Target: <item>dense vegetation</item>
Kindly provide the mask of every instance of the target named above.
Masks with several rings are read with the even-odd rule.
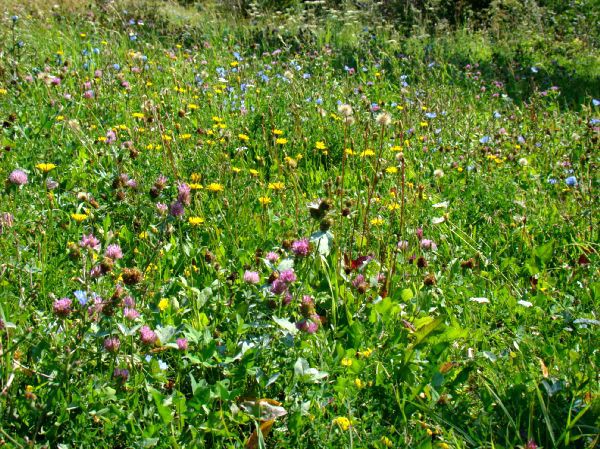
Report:
[[[503,448],[594,448],[599,444],[599,361],[598,152],[600,133],[598,10],[592,1],[554,2],[242,2],[205,3],[144,1],[47,4],[10,1],[4,7],[0,31],[0,180],[0,441],[8,447],[128,447]]]

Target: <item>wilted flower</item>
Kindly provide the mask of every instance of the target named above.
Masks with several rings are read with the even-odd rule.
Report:
[[[376,123],[381,126],[388,126],[392,123],[392,118],[390,114],[388,113],[382,113],[377,115],[376,119]]]

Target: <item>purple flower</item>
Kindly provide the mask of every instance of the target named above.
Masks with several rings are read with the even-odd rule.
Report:
[[[176,340],[177,345],[179,350],[184,351],[188,349],[188,342],[186,338],[180,338]]]
[[[267,253],[266,258],[270,263],[274,263],[278,261],[279,260],[279,256],[276,252],[270,251],[272,252]]]
[[[103,344],[106,351],[113,353],[117,352],[120,346],[120,341],[118,337],[109,337],[105,339]]]
[[[87,90],[83,93],[83,97],[86,99],[90,99],[94,98],[94,91],[90,89],[91,90]]]
[[[92,234],[86,235],[84,234],[80,242],[79,243],[80,247],[85,248],[91,249],[97,251],[101,250],[100,249],[100,241]]]
[[[400,251],[404,251],[408,249],[408,241],[404,240],[398,242],[397,247]]]
[[[246,270],[243,277],[244,282],[251,284],[255,284],[259,283],[260,279],[259,274],[256,272]]]
[[[191,199],[191,190],[189,185],[185,183],[180,183],[178,186],[178,202],[179,202],[184,205],[190,205]]]
[[[425,239],[421,240],[421,248],[425,250],[431,250],[436,251],[437,249],[437,245],[432,240],[428,239]]]
[[[356,288],[358,288],[365,280],[364,276],[362,274],[358,274],[352,281],[352,285]]]
[[[157,337],[156,333],[147,326],[143,326],[140,330],[140,335],[142,343],[146,345],[151,345],[155,343],[157,339]]]
[[[123,254],[121,248],[118,244],[112,244],[107,247],[105,252],[105,256],[111,259],[115,260],[123,258]]]
[[[95,265],[90,271],[90,277],[94,279],[100,278],[102,276],[103,272],[102,267],[99,265]]]
[[[314,321],[306,319],[303,319],[295,324],[298,330],[311,334],[312,334],[316,333],[319,327],[319,325]]]
[[[135,307],[135,302],[134,298],[128,295],[123,298],[123,303],[124,307]]]
[[[295,241],[292,244],[292,250],[296,256],[303,257],[307,256],[309,254],[310,250],[310,246],[309,241],[307,238],[303,238],[303,239]]]
[[[125,307],[123,310],[123,316],[127,319],[131,321],[133,321],[139,318],[140,314],[137,310],[133,308]]]
[[[416,235],[419,241],[420,240],[423,238],[423,230],[422,228],[418,228],[416,231]]]
[[[56,300],[53,304],[53,310],[55,314],[61,317],[67,317],[71,312],[72,300],[68,298],[61,298],[63,299]]]
[[[106,138],[105,142],[107,145],[110,144],[114,143],[116,140],[116,135],[114,131],[113,130],[109,130],[106,134]]]
[[[281,294],[287,290],[287,285],[285,282],[280,279],[277,279],[272,283],[270,291],[274,294],[278,295]]]
[[[181,217],[184,213],[185,211],[184,206],[181,202],[177,201],[173,203],[172,203],[170,207],[170,214],[174,217]]]
[[[156,206],[157,211],[159,215],[163,216],[166,215],[166,214],[168,210],[169,209],[167,205],[163,203],[157,203]]]
[[[112,376],[120,382],[126,382],[128,379],[129,375],[129,371],[126,369],[115,368]]]
[[[280,280],[288,284],[291,283],[295,282],[297,278],[295,273],[293,269],[287,269],[289,270],[285,270],[280,273],[279,280]]]
[[[28,180],[27,174],[23,171],[18,169],[14,169],[10,174],[8,178],[9,182],[15,185],[20,186],[27,184]]]

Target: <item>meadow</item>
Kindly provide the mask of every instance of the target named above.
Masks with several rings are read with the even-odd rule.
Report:
[[[600,322],[598,164],[600,133],[600,57],[591,29],[576,26],[564,41],[531,32],[514,42],[467,29],[437,35],[409,36],[346,16],[272,16],[234,19],[216,11],[137,0],[125,6],[109,2],[44,4],[8,2],[0,19],[0,446],[19,448],[526,448],[595,448],[600,443]]]

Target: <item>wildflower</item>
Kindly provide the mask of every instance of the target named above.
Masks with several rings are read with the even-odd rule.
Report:
[[[361,157],[370,157],[375,155],[375,152],[371,149],[367,149],[363,151],[360,154]]]
[[[105,256],[113,260],[115,260],[123,258],[123,254],[121,248],[118,244],[110,244],[112,245],[108,245],[105,251]]]
[[[157,203],[156,205],[157,213],[162,216],[166,215],[166,214],[168,210],[169,209],[167,205],[163,203]]]
[[[381,126],[388,126],[392,123],[392,118],[390,114],[388,113],[382,113],[377,115],[376,119],[376,123]]]
[[[266,256],[266,258],[270,263],[274,263],[278,261],[279,260],[279,256],[277,253],[273,252],[268,252]]]
[[[282,182],[274,182],[268,184],[268,189],[273,190],[280,191],[284,189],[285,187],[284,183]]]
[[[365,387],[366,386],[365,382],[360,379],[361,378],[356,378],[354,381],[355,386],[359,389],[361,389]]]
[[[195,217],[189,217],[188,220],[189,224],[193,226],[197,226],[203,223],[204,223],[205,220],[201,217],[193,216]]]
[[[566,179],[565,181],[567,186],[572,187],[577,186],[578,183],[576,178],[575,176],[571,176],[567,178]]]
[[[360,351],[356,353],[361,357],[365,357],[364,358],[368,357],[373,353],[373,349],[368,348],[363,351]]]
[[[350,420],[348,418],[344,417],[337,417],[331,422],[335,425],[340,426],[341,430],[346,431],[350,428],[351,424]]]
[[[120,382],[126,382],[128,379],[129,375],[129,371],[126,369],[115,368],[112,376]]]
[[[146,345],[150,345],[154,344],[157,340],[157,336],[155,332],[145,325],[140,330],[140,334],[141,342]]]
[[[303,238],[303,239],[296,241],[295,240],[292,244],[292,250],[296,256],[303,257],[307,256],[309,254],[310,250],[310,246],[308,238]]]
[[[375,226],[379,226],[383,225],[385,221],[384,219],[380,217],[377,217],[370,220],[371,225]]]
[[[343,116],[348,117],[352,115],[353,113],[352,107],[348,104],[340,104],[337,109],[339,114]]]
[[[180,338],[176,340],[176,343],[179,350],[184,351],[188,349],[188,342],[186,338]]]
[[[170,214],[174,217],[180,217],[184,214],[185,210],[183,204],[178,201],[172,203],[169,209]]]
[[[92,234],[85,235],[85,233],[79,243],[79,247],[90,249],[95,251],[99,251],[100,249],[100,241]]]
[[[319,324],[315,321],[310,320],[306,319],[303,319],[296,323],[296,328],[301,331],[305,332],[309,334],[315,334],[319,327]]]
[[[8,178],[8,181],[13,184],[18,186],[22,186],[26,184],[27,184],[28,180],[27,174],[23,171],[18,169],[14,169],[10,174]]]
[[[63,299],[56,300],[53,304],[53,310],[55,314],[61,317],[67,317],[71,312],[72,300],[68,298],[61,298]]]
[[[384,436],[382,436],[380,440],[383,446],[388,447],[393,447],[393,443],[388,437]]]
[[[251,284],[255,284],[259,283],[260,280],[259,273],[257,272],[246,270],[243,277],[244,282]]]
[[[43,173],[47,173],[57,167],[55,166],[57,165],[50,163],[41,163],[36,165],[36,168],[43,172]]]
[[[279,279],[275,279],[271,285],[271,290],[270,288],[271,293],[276,294],[274,295],[279,295],[286,291],[287,289],[287,285],[283,280]]]
[[[271,203],[272,202],[270,198],[268,197],[266,197],[262,196],[264,197],[259,197],[258,202],[263,206],[265,206]]]
[[[162,312],[166,310],[169,306],[169,300],[166,298],[161,298],[161,299],[158,304],[158,309]]]
[[[104,340],[104,341],[103,345],[106,351],[113,353],[117,352],[120,346],[120,341],[118,337],[109,337]]]
[[[142,281],[143,276],[141,271],[136,268],[125,268],[122,273],[123,282],[127,285],[133,285],[137,284]]]
[[[436,251],[437,249],[437,245],[432,240],[428,239],[422,239],[420,245],[422,249],[427,250],[431,250]]]
[[[188,184],[184,183],[179,183],[178,186],[178,195],[177,199],[181,204],[186,205],[186,206],[190,204],[191,200],[191,196],[190,194],[191,190]]]
[[[276,144],[278,144],[282,145],[288,143],[288,139],[284,138],[277,138],[276,140]]]
[[[241,141],[248,142],[250,140],[249,136],[245,135],[247,134],[240,133],[239,135],[238,133],[238,137]]]
[[[277,136],[283,135],[283,131],[278,129],[273,129],[273,134]]]
[[[341,360],[341,365],[345,367],[349,367],[352,366],[353,362],[352,359],[345,357]]]
[[[408,250],[408,241],[404,240],[398,242],[397,247],[400,251],[405,251],[407,248]]]
[[[398,172],[398,171],[397,167],[391,166],[386,168],[386,172],[390,174],[394,174]]]
[[[293,269],[289,269],[281,272],[279,276],[279,280],[288,284],[291,283],[295,282],[297,278],[295,273]]]
[[[326,148],[326,147],[325,143],[321,141],[317,141],[315,145],[316,149],[321,150],[325,150]]]
[[[434,177],[439,178],[443,177],[444,175],[444,174],[443,170],[439,169],[435,169],[433,173]]]
[[[225,189],[224,188],[221,184],[217,183],[211,183],[207,186],[207,190],[214,193],[221,192]]]
[[[133,321],[138,318],[140,314],[136,309],[128,307],[123,308],[123,316],[127,319]]]

